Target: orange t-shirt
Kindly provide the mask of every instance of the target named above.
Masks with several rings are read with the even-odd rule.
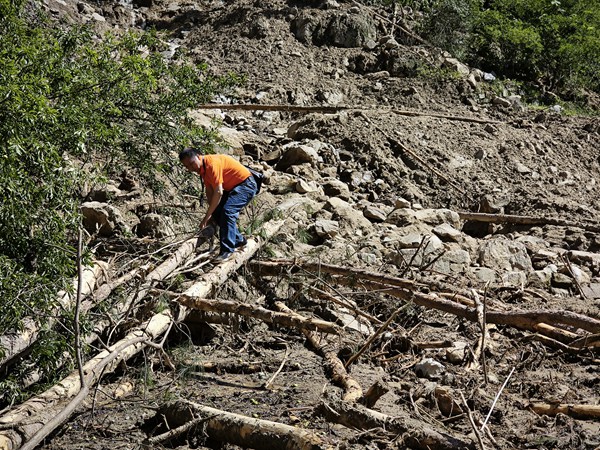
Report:
[[[204,162],[201,166],[201,175],[206,185],[215,188],[222,183],[224,191],[229,191],[252,175],[249,170],[231,156],[220,154],[214,155],[204,155]]]

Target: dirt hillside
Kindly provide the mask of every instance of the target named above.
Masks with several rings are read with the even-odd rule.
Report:
[[[174,52],[184,50],[218,74],[233,72],[247,76],[244,86],[230,97],[214,99],[223,108],[194,111],[196,119],[221,129],[232,154],[264,172],[270,180],[241,222],[255,226],[261,215],[286,202],[295,206],[270,215],[286,221],[252,261],[233,274],[211,297],[274,309],[278,301],[310,318],[332,322],[344,331],[332,338],[318,333],[321,350],[301,331],[227,313],[216,322],[201,314],[173,327],[164,354],[151,348],[104,379],[91,400],[39,448],[60,449],[140,448],[147,438],[167,431],[160,409],[169,401],[185,399],[218,409],[315,431],[321,442],[317,448],[362,449],[415,448],[600,449],[600,398],[598,342],[600,311],[600,120],[567,115],[558,107],[525,105],[516,89],[435,49],[420,45],[395,23],[390,9],[339,1],[195,1],[134,0],[132,4],[47,0],[50,13],[69,21],[90,21],[101,30],[156,27]],[[342,421],[331,406],[347,393],[347,386],[337,378],[327,351],[348,367],[347,374],[365,392],[379,380],[387,391],[370,409],[387,417],[381,422]],[[198,426],[150,448],[241,448]],[[538,219],[534,224],[484,223],[465,219],[466,212],[528,216]],[[188,271],[155,287],[181,294],[212,266]],[[115,201],[133,230],[141,218],[140,199]],[[565,410],[534,412],[534,405],[589,405],[596,415]],[[532,326],[501,321],[514,311],[533,311]],[[464,316],[425,304],[436,299],[470,309]],[[114,239],[98,244],[97,257],[111,260]],[[170,221],[175,233],[193,233],[194,221]],[[486,324],[477,324],[475,309],[483,304],[493,313]],[[566,311],[590,319],[585,325],[565,321]],[[156,307],[158,293],[140,310],[136,320]],[[425,438],[418,426],[452,439]],[[366,272],[388,278],[377,284]],[[280,448],[298,448],[282,437]],[[199,215],[197,204],[189,212]]]

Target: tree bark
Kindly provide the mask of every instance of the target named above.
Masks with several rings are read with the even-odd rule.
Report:
[[[426,450],[440,449],[475,449],[474,443],[463,437],[455,437],[445,432],[436,430],[430,425],[424,422],[404,416],[390,416],[367,408],[359,404],[352,404],[338,400],[329,400],[321,403],[317,408],[316,412],[328,421],[340,424],[350,428],[366,430],[374,428],[382,428],[393,433],[404,435],[404,444],[410,448],[414,448]]]
[[[458,212],[460,219],[464,220],[491,223],[506,223],[528,225],[551,225],[569,227],[575,227],[584,229],[588,231],[596,232],[600,232],[600,225],[596,224],[587,224],[580,222],[576,222],[552,218],[524,216],[515,215],[495,214],[464,212]]]
[[[538,414],[553,416],[560,413],[579,419],[600,419],[600,405],[569,404],[558,404],[536,403],[532,403],[529,407],[530,409]]]
[[[335,348],[316,332],[303,330],[303,333],[314,349],[318,351],[324,359],[325,371],[331,378],[334,383],[343,388],[344,392],[342,399],[345,401],[354,402],[361,398],[363,394],[360,384],[349,375],[341,360],[338,357]],[[282,311],[292,315],[297,314],[281,302],[276,302],[276,307]]]
[[[181,400],[164,405],[159,410],[157,416],[165,418],[170,427],[178,427],[198,417],[208,417],[203,424],[202,431],[212,439],[246,448],[270,450],[275,449],[298,450],[317,450],[326,448],[326,444],[323,438],[313,431],[290,426],[282,423],[253,418],[205,406],[186,400]]]
[[[27,317],[23,319],[23,331],[13,332],[0,336],[0,348],[4,349],[5,353],[0,358],[0,372],[10,365],[17,358],[29,348],[37,339],[40,329],[40,323],[34,317]],[[87,267],[83,270],[82,285],[82,296],[90,295],[107,269],[107,264],[99,261],[93,267]],[[60,291],[58,295],[58,302],[61,308],[69,309],[73,307],[77,290],[78,278],[73,281],[74,290],[71,292]],[[51,317],[46,324],[50,325],[55,321]],[[57,308],[53,313],[57,313],[59,309]]]
[[[337,325],[331,322],[313,318],[309,318],[296,314],[293,315],[280,312],[276,312],[259,306],[250,305],[239,302],[219,299],[211,300],[185,295],[169,294],[176,298],[179,303],[189,308],[208,312],[229,313],[255,318],[271,324],[275,324],[287,327],[305,330],[317,331],[334,334],[340,334],[341,328]]]

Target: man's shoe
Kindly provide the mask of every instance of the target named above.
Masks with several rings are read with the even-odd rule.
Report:
[[[233,253],[231,252],[226,251],[222,252],[217,256],[213,259],[213,262],[218,264],[228,260],[232,257]]]
[[[237,248],[241,248],[246,246],[247,244],[247,240],[244,236],[243,239],[243,240],[236,244],[235,247]]]

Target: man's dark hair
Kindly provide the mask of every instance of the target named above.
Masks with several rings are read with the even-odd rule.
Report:
[[[189,158],[192,158],[201,154],[203,153],[199,150],[195,148],[191,147],[187,147],[179,153],[179,160],[182,161]]]

